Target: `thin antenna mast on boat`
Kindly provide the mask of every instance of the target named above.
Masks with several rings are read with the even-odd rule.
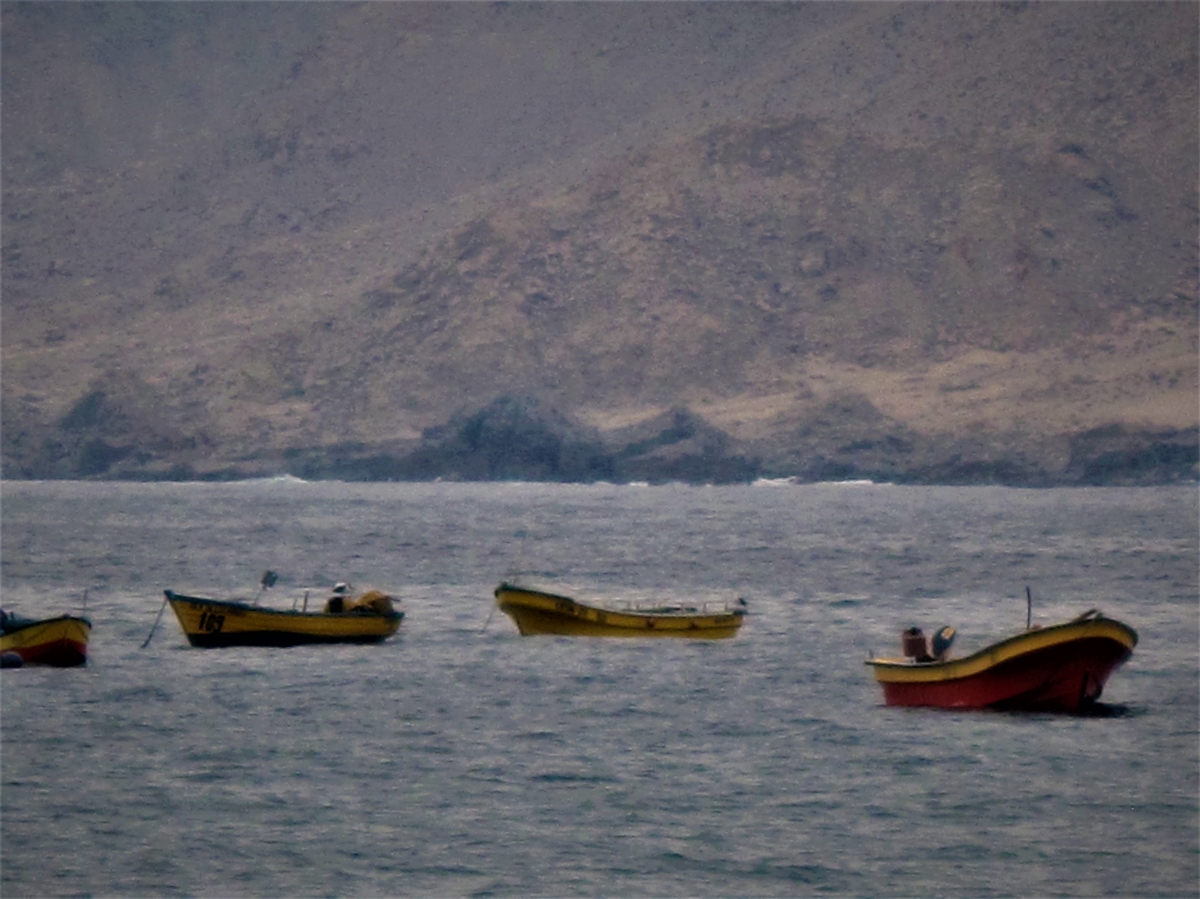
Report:
[[[1027,602],[1027,619],[1026,628],[1028,631],[1031,627],[1032,601],[1031,589],[1027,584],[1026,588]]]
[[[527,528],[521,528],[517,533],[521,539],[516,556],[515,564],[511,566],[506,574],[506,580],[514,584],[518,583],[522,569],[526,544],[529,535]]]

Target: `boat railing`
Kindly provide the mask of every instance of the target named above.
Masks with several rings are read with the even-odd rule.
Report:
[[[745,608],[744,603],[732,603],[726,599],[683,603],[644,603],[630,600],[618,601],[607,606],[615,611],[625,611],[638,614],[689,615],[727,614]]]

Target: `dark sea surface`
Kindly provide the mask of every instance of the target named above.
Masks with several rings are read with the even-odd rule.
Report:
[[[344,484],[282,480],[226,484],[3,483],[0,487],[3,606],[31,616],[77,611],[85,589],[94,631],[86,669],[5,669],[0,680],[0,892],[5,896],[1196,896],[1200,883],[1198,498],[1196,487],[1040,490],[772,484],[727,487],[500,484]],[[956,625],[960,655],[1025,627],[1025,585],[1033,589],[1035,623],[1059,622],[1094,607],[1137,628],[1141,643],[1103,695],[1108,715],[1085,717],[887,709],[864,661],[870,653],[895,654],[903,627]],[[378,646],[190,649],[169,609],[144,650],[166,588],[224,597],[253,596],[264,568],[282,575],[264,602],[287,607],[304,589],[346,580],[401,596],[407,616],[398,636]],[[526,638],[491,603],[496,583],[519,572],[522,582],[594,599],[747,599],[752,612],[735,640],[699,641]]]

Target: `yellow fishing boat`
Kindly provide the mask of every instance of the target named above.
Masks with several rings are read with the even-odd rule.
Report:
[[[513,619],[522,635],[541,634],[604,637],[667,637],[717,639],[734,637],[741,625],[746,611],[745,600],[739,599],[732,607],[727,603],[676,604],[647,607],[618,608],[584,603],[568,597],[503,582],[494,591],[497,607]]]
[[[28,619],[0,610],[0,667],[20,667],[28,663],[61,667],[85,666],[87,659],[87,650],[91,629],[91,621],[83,616],[63,615],[46,619]]]
[[[320,611],[307,611],[307,601],[302,609],[271,609],[248,601],[215,599],[186,595],[166,589],[165,595],[190,644],[197,647],[264,646],[280,647],[317,643],[370,643],[382,641],[396,633],[405,613],[396,608],[392,596],[376,590],[370,590],[357,597],[336,594],[328,599]]]

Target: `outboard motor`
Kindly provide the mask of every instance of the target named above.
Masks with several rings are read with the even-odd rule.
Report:
[[[951,626],[942,626],[934,635],[931,642],[931,649],[934,660],[939,661],[943,661],[947,658],[951,645],[956,637],[956,630]]]

